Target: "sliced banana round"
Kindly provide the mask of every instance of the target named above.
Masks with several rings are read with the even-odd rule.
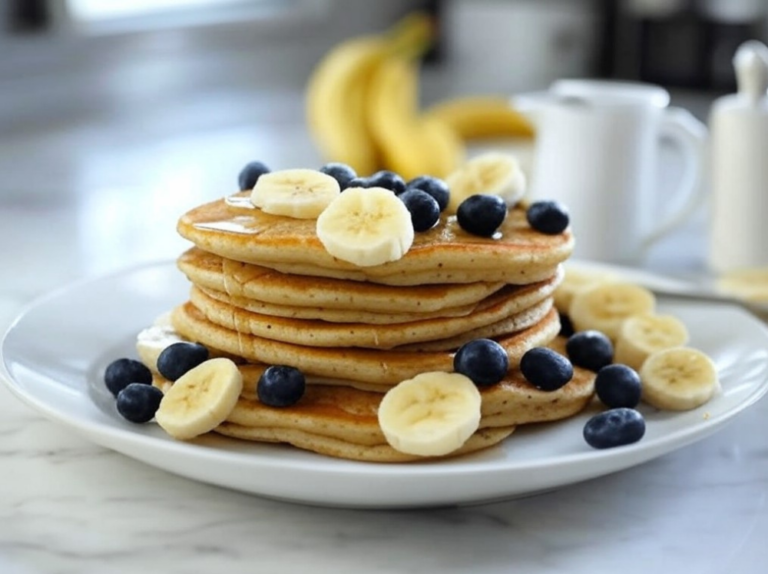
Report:
[[[400,383],[387,392],[381,402],[378,411],[378,421],[388,443],[399,452],[421,456],[439,456],[446,455],[460,448],[478,428],[481,416],[481,396],[477,387],[469,378],[458,373],[436,372],[427,372]]]
[[[615,347],[614,362],[627,365],[638,371],[649,355],[661,350],[686,345],[689,339],[689,333],[684,323],[672,315],[641,314],[627,318],[621,325]]]
[[[720,387],[716,365],[706,354],[699,350],[686,347],[676,347],[655,352],[647,357],[639,373],[642,387],[642,400],[650,405],[660,409],[680,411],[693,409],[702,405],[711,399]]]
[[[410,248],[414,239],[414,231],[410,213],[401,200],[392,192],[385,188],[348,188],[326,208],[317,220],[316,231],[318,237],[325,248],[334,257],[361,267],[375,266],[402,258]]]
[[[450,190],[450,197],[447,210],[451,213],[455,213],[462,202],[470,196],[478,194],[491,194],[501,196],[508,205],[514,205],[525,195],[527,184],[526,177],[517,160],[513,155],[496,152],[487,152],[468,161],[459,168],[447,176],[445,180]]]
[[[578,292],[574,295],[568,310],[568,314],[576,331],[592,329],[601,331],[613,341],[617,340],[621,324],[627,318],[634,315],[653,312],[655,307],[655,298],[652,292],[645,288],[634,284],[623,282],[609,282],[596,285]]]
[[[723,274],[717,281],[717,288],[722,292],[748,301],[761,302],[768,302],[768,267],[752,268],[734,270]]]
[[[153,372],[157,373],[157,360],[161,352],[167,347],[174,343],[186,341],[175,330],[170,321],[170,313],[164,313],[155,320],[152,325],[144,329],[138,333],[136,341],[136,348],[138,356],[142,363],[148,367]]]
[[[340,193],[339,183],[332,177],[319,171],[308,169],[290,169],[263,174],[258,180],[251,193],[251,201],[253,205],[270,214],[281,215],[302,219],[313,219],[318,217],[323,211]]]
[[[157,422],[168,434],[177,439],[187,440],[208,432],[226,420],[234,408],[242,390],[242,375],[234,362],[226,358],[215,358],[204,362],[177,379],[163,397],[155,417]]]
[[[554,292],[554,300],[555,306],[560,313],[568,314],[571,301],[576,293],[597,285],[599,284],[617,280],[616,276],[608,272],[566,266],[563,279]]]

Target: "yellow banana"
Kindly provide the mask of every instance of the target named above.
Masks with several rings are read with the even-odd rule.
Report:
[[[534,131],[533,127],[526,117],[511,107],[509,101],[503,97],[487,96],[468,96],[444,101],[438,103],[426,110],[425,115],[430,118],[434,118],[443,122],[451,128],[464,140],[499,137],[521,137],[528,138],[533,137]]]
[[[370,174],[380,167],[379,150],[371,135],[366,118],[366,111],[370,82],[375,71],[392,54],[414,55],[422,52],[432,39],[432,22],[426,14],[416,13],[405,18],[393,28],[389,34],[373,35],[352,39],[344,42],[329,52],[323,59],[310,77],[307,88],[306,111],[309,130],[327,160],[346,163],[362,175]]]
[[[431,155],[429,166],[421,172],[424,174],[429,174],[439,178],[445,178],[457,169],[465,160],[465,145],[461,138],[452,127],[436,118],[423,116],[419,118],[420,128],[423,134],[425,149],[429,150]]]
[[[401,57],[390,57],[379,65],[371,81],[368,100],[367,115],[371,133],[381,152],[382,166],[398,173],[407,180],[425,174],[442,177],[454,170],[463,158],[464,148],[460,139],[449,127],[438,119],[420,117],[418,103],[418,62]]]
[[[307,90],[307,119],[310,132],[327,160],[347,163],[360,174],[368,174],[376,170],[379,163],[377,150],[368,132],[365,121],[364,103],[366,96],[364,89],[376,67],[386,55],[386,42],[380,37],[365,37],[344,42],[325,57],[310,78]]]

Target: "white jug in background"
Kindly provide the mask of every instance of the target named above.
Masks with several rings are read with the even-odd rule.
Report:
[[[563,202],[570,210],[572,227],[576,240],[575,257],[613,263],[638,264],[650,244],[681,224],[704,200],[705,192],[702,180],[707,132],[706,127],[685,109],[668,107],[670,96],[663,88],[647,84],[590,80],[558,80],[547,92],[521,95],[513,98],[512,104],[530,117],[537,128],[529,195],[533,199],[553,199]],[[664,136],[680,149],[686,166],[681,182],[672,190],[668,184],[657,186],[659,146]]]
[[[759,42],[751,41],[743,44],[737,51],[734,60],[738,85],[738,93],[718,99],[713,105],[710,118],[711,140],[712,189],[709,260],[711,270],[721,273],[739,269],[768,265],[768,154],[768,97],[765,92],[768,87],[768,48]]]

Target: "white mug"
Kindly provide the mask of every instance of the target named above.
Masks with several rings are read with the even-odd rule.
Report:
[[[684,109],[668,107],[670,96],[663,88],[647,84],[591,80],[558,80],[545,92],[519,95],[513,98],[512,105],[529,116],[537,129],[530,179],[529,198],[534,199],[554,199],[566,205],[571,213],[571,225],[576,241],[574,257],[612,263],[637,264],[652,243],[683,223],[705,198],[703,174],[707,131],[705,125]],[[662,138],[668,138],[681,150],[686,165],[681,181],[674,191],[657,185],[659,148]]]

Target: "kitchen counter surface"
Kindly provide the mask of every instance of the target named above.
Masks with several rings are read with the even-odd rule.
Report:
[[[589,573],[619,571],[628,574],[653,572],[758,574],[766,571],[768,531],[768,401],[760,402],[714,436],[636,468],[538,496],[474,507],[376,512],[316,508],[271,501],[193,482],[150,467],[90,443],[30,410],[0,387],[0,574],[193,573],[312,572],[316,573],[461,572]],[[186,245],[174,232],[175,218],[187,208],[230,191],[240,165],[258,157],[278,167],[320,164],[301,126],[280,119],[300,110],[299,98],[275,96],[278,121],[258,131],[242,121],[225,129],[206,129],[156,143],[121,138],[109,147],[94,134],[79,133],[76,149],[66,133],[52,133],[44,140],[23,137],[0,141],[4,166],[26,160],[27,173],[33,173],[31,155],[45,164],[46,152],[62,160],[55,177],[32,187],[10,177],[0,195],[0,325],[4,330],[26,302],[74,279],[95,276],[141,262],[174,258]],[[658,246],[647,263],[651,269],[697,271],[702,261],[703,216]]]

